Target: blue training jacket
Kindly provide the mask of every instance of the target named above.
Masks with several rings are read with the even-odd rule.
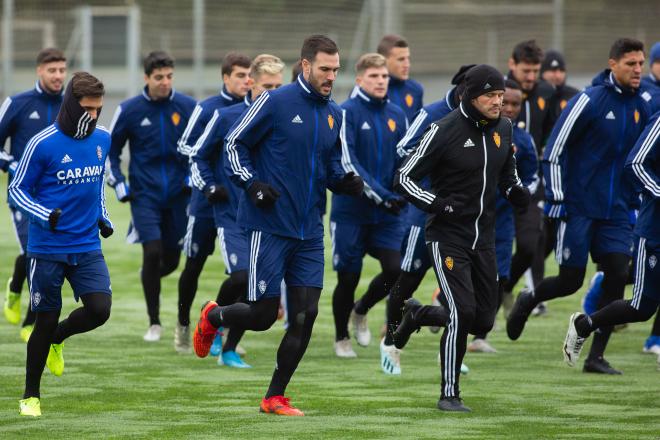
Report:
[[[319,95],[300,74],[296,81],[273,91],[263,92],[247,111],[236,122],[225,139],[225,152],[227,156],[227,172],[236,184],[247,190],[255,180],[270,184],[280,192],[280,196],[271,209],[261,209],[256,207],[244,191],[241,195],[237,217],[238,223],[242,228],[258,230],[282,236],[300,239],[322,238],[321,206],[327,188],[333,189],[344,174],[339,133],[342,126],[340,107],[329,98]]]
[[[416,148],[428,126],[433,122],[440,120],[454,109],[454,94],[455,88],[451,88],[447,93],[445,98],[430,104],[419,110],[409,127],[405,135],[400,141],[397,147],[401,154],[409,155]],[[426,221],[427,213],[409,203],[406,214],[405,223],[409,226],[416,226],[425,227]],[[420,183],[421,188],[425,190],[430,190],[430,181],[428,177],[423,179]]]
[[[627,158],[625,167],[641,191],[641,204],[635,228],[636,234],[649,240],[660,242],[660,111],[658,111],[652,117]]]
[[[169,98],[156,101],[151,100],[145,88],[142,93],[121,103],[116,110],[110,128],[112,142],[109,157],[110,164],[108,182],[115,190],[119,199],[130,192],[138,204],[141,199],[150,199],[158,203],[166,203],[183,192],[187,173],[187,158],[177,152],[177,140],[180,139],[195,105],[194,99],[185,95],[177,93],[173,89]],[[130,183],[130,190],[120,167],[120,155],[127,140],[130,146],[130,161],[128,171]]]
[[[635,196],[631,181],[623,176],[624,163],[635,142],[643,130],[651,114],[650,96],[642,92],[623,89],[615,81],[609,69],[596,76],[590,87],[570,100],[553,129],[545,149],[542,163],[548,212],[551,217],[561,217],[563,213],[597,219],[629,220],[629,215]]]
[[[355,97],[349,99],[341,105],[343,123],[341,136],[343,155],[365,182],[365,189],[360,197],[338,194],[332,195],[331,219],[337,222],[355,224],[373,224],[385,221],[398,221],[398,217],[388,213],[379,207],[383,202],[401,197],[393,192],[393,177],[402,157],[397,152],[397,144],[406,132],[407,122],[404,111],[387,99],[383,100],[368,96],[362,89],[358,89]]]
[[[37,81],[34,88],[28,91],[6,98],[0,107],[0,169],[13,175],[25,148],[29,140],[40,131],[49,126],[55,121],[61,105],[63,89],[61,93],[51,94],[41,88],[39,81]],[[2,148],[8,137],[11,137],[9,153]],[[8,200],[11,206],[14,205]]]
[[[187,125],[181,137],[178,142],[178,150],[182,155],[190,157],[197,141],[203,133],[215,110],[231,106],[242,102],[242,98],[235,97],[228,92],[224,86],[219,94],[210,97],[198,103],[195,107],[191,115]],[[190,215],[199,218],[212,218],[214,214],[212,206],[206,199],[203,193],[193,184],[189,210]],[[189,165],[192,167],[192,160]]]
[[[403,80],[390,76],[388,88],[388,95],[391,102],[403,109],[409,121],[413,119],[413,118],[423,106],[423,86],[416,81],[411,79]]]
[[[60,131],[56,122],[35,135],[28,143],[9,188],[9,195],[13,203],[30,217],[27,253],[38,254],[66,254],[86,252],[101,249],[98,224],[100,220],[112,227],[105,205],[104,184],[105,161],[110,147],[110,134],[104,127],[98,126],[90,136],[80,140],[73,139]],[[55,230],[51,232],[48,221],[50,213],[57,208],[63,210]]]
[[[230,199],[226,202],[212,204],[216,227],[232,228],[236,226],[236,217],[240,196],[243,190],[234,184],[225,171],[224,139],[235,122],[251,105],[251,99],[249,94],[241,103],[221,109],[216,109],[211,118],[191,155],[191,179],[196,188],[203,192],[212,185],[225,186]]]

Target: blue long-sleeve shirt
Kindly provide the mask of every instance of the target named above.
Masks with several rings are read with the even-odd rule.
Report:
[[[641,204],[635,227],[636,234],[649,240],[660,242],[660,120],[660,111],[657,111],[652,117],[626,159],[625,169],[634,181],[637,188],[641,190]]]
[[[101,249],[98,223],[101,221],[112,227],[105,204],[104,181],[105,162],[110,146],[110,134],[104,127],[98,126],[90,136],[80,140],[73,139],[60,131],[56,123],[36,134],[28,143],[9,188],[9,195],[13,203],[30,218],[28,245],[28,253],[48,254],[64,254],[85,252]],[[51,213],[56,208],[63,210],[54,232],[50,229],[48,220]]]
[[[27,144],[30,139],[39,132],[54,122],[62,102],[62,93],[51,94],[43,90],[38,80],[34,88],[25,92],[6,98],[0,107],[0,169],[13,174]],[[3,147],[7,138],[11,138],[9,152],[5,151]]]
[[[255,181],[262,181],[276,188],[281,194],[271,209],[256,208],[244,191],[240,198],[237,219],[242,227],[298,239],[318,238],[323,235],[320,206],[325,197],[326,188],[335,189],[335,185],[344,175],[339,134],[342,127],[341,110],[332,100],[317,93],[300,75],[296,81],[273,91],[263,92],[247,111],[236,122],[225,139],[225,153],[227,157],[227,172],[235,183],[246,190]]]
[[[121,170],[120,156],[123,148],[128,140],[130,147],[130,156],[129,170],[130,190],[136,202],[144,198],[161,203],[167,203],[170,199],[179,195],[183,191],[187,174],[188,158],[177,152],[177,141],[182,135],[195,104],[193,99],[172,90],[170,97],[162,100],[152,101],[145,88],[142,94],[122,102],[117,108],[110,127],[112,141],[109,156],[109,171],[108,182],[120,194],[126,190],[126,179]]]
[[[193,110],[187,125],[181,137],[178,141],[178,150],[182,155],[190,157],[194,150],[198,141],[205,131],[206,127],[213,115],[214,111],[234,105],[242,102],[242,98],[234,97],[224,86],[219,94],[208,98],[198,103]],[[203,193],[193,183],[193,188],[191,196],[189,209],[190,215],[200,218],[212,218],[214,215],[214,211],[211,205],[206,199]],[[190,160],[190,168],[194,166],[192,160]],[[192,168],[190,171],[192,176],[193,171]]]
[[[213,212],[216,226],[228,228],[236,226],[236,217],[240,195],[244,191],[233,183],[225,171],[225,165],[224,139],[236,121],[251,105],[250,97],[246,96],[243,102],[229,107],[215,110],[200,139],[201,140],[194,149],[191,158],[192,182],[199,191],[204,191],[213,185],[220,185],[225,187],[229,196],[227,201],[213,204]]]
[[[631,182],[623,177],[624,163],[628,154],[646,125],[651,113],[650,96],[640,91],[626,90],[619,86],[608,69],[594,78],[592,86],[570,100],[553,129],[545,149],[542,163],[545,188],[546,201],[551,204],[550,215],[553,215],[553,209],[564,204],[567,214],[584,216],[590,218],[627,220],[635,195]]]
[[[382,100],[368,96],[362,89],[358,89],[356,95],[342,104],[343,126],[341,139],[344,157],[365,182],[365,190],[361,197],[338,194],[333,195],[331,217],[333,221],[356,224],[372,224],[384,221],[395,221],[395,217],[378,207],[385,201],[399,197],[393,190],[393,178],[401,158],[397,152],[397,144],[404,134],[408,125],[404,111],[387,99]]]

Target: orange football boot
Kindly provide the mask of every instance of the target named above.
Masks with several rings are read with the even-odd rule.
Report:
[[[208,312],[218,306],[215,301],[208,301],[203,306],[201,311],[200,318],[195,328],[193,336],[193,344],[194,350],[197,356],[203,358],[208,355],[216,333],[217,328],[212,325],[208,319]]]
[[[260,406],[260,412],[269,413],[286,416],[304,416],[304,413],[300,410],[290,405],[290,399],[280,395],[278,396],[273,396],[267,399],[266,398],[262,399]]]

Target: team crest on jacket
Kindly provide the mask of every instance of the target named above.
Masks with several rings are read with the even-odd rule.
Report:
[[[97,145],[96,150],[97,155],[99,162],[102,158],[102,151],[101,147]]]
[[[636,109],[634,113],[634,120],[636,124],[638,123],[640,118],[640,114],[638,110]]]
[[[412,107],[413,103],[414,103],[414,99],[411,94],[406,94],[405,98],[405,102],[408,107]]]
[[[493,135],[493,139],[495,143],[498,148],[501,146],[501,138],[498,132],[494,132]]]
[[[566,107],[567,103],[567,102],[565,99],[560,101],[560,109],[562,110]]]
[[[396,128],[396,123],[393,119],[389,118],[387,122],[389,128],[391,132],[394,132]]]
[[[177,126],[179,125],[181,118],[180,114],[178,112],[174,112],[171,116],[171,119],[174,125]]]
[[[657,258],[655,255],[651,255],[649,258],[649,267],[652,269],[654,269],[657,263]]]
[[[539,109],[543,111],[545,107],[546,103],[543,97],[538,97],[537,102],[537,106],[538,104]]]
[[[449,256],[448,255],[445,259],[445,264],[446,266],[450,271],[453,270],[454,264],[453,258]]]
[[[332,130],[334,126],[334,119],[332,115],[328,115],[328,119],[327,117],[329,128]]]

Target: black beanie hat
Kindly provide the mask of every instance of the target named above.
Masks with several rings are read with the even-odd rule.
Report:
[[[476,66],[476,64],[468,64],[466,65],[462,65],[452,79],[451,82],[452,85],[458,85],[463,82],[465,78],[465,74],[472,68]]]
[[[553,50],[548,50],[545,54],[543,61],[541,65],[541,73],[550,70],[557,70],[566,71],[566,66],[565,61],[563,55],[559,51]]]
[[[465,83],[464,99],[474,99],[486,93],[496,90],[505,90],[504,77],[498,70],[491,66],[483,64],[470,68],[465,75],[464,83]]]

